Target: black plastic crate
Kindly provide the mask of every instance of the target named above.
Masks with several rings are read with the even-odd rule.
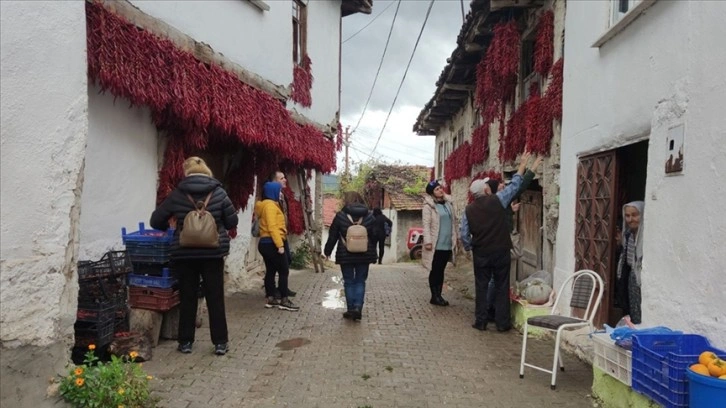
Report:
[[[84,280],[79,282],[79,287],[78,300],[79,304],[90,304],[110,302],[126,302],[127,298],[127,294],[126,275],[120,275]]]
[[[103,322],[91,322],[77,321],[74,326],[75,334],[75,345],[78,347],[86,347],[91,344],[97,345],[97,347],[106,345],[110,343],[113,337],[114,329],[114,319],[112,318]]]
[[[105,302],[101,303],[78,303],[77,314],[76,321],[95,323],[107,321],[114,318],[118,305],[113,302]]]
[[[78,262],[78,276],[79,282],[90,279],[111,277],[125,274],[130,272],[132,268],[131,261],[126,251],[109,251],[98,261],[88,261],[86,260]]]

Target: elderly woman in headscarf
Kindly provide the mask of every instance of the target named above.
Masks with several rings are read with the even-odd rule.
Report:
[[[623,205],[622,249],[617,268],[617,296],[618,302],[623,311],[625,320],[628,325],[641,324],[641,276],[643,252],[643,221],[644,201],[634,201]]]

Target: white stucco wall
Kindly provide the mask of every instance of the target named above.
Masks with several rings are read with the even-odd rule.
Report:
[[[0,61],[2,82],[0,112],[2,124],[0,216],[2,220],[0,245],[0,339],[4,348],[30,344],[44,346],[69,336],[72,332],[76,305],[75,276],[71,268],[77,252],[77,229],[87,128],[86,55],[86,34],[84,2],[43,2],[3,1],[0,5],[1,30]]]
[[[246,69],[278,85],[287,86],[293,81],[292,38],[292,1],[266,0],[270,10],[264,12],[246,0],[198,1],[162,1],[132,0],[133,4],[145,13],[164,21],[195,39],[208,44],[215,50]],[[322,124],[330,123],[338,110],[338,89],[340,1],[308,1],[307,50],[312,62],[312,72],[315,79],[312,90],[313,105],[310,109],[289,104],[307,117]]]
[[[130,105],[128,100],[114,97],[111,93],[100,94],[98,86],[90,85],[88,91],[88,135],[82,201],[80,246],[79,259],[95,260],[111,249],[122,250],[121,228],[126,227],[128,233],[138,231],[138,222],[144,222],[149,229],[149,218],[155,206],[158,164],[158,147],[157,131],[152,122],[148,109]]]
[[[726,191],[719,179],[726,167],[726,120],[723,114],[726,91],[726,78],[723,74],[726,58],[721,41],[726,35],[726,2],[682,2],[658,1],[627,28],[598,49],[590,47],[606,29],[609,16],[609,2],[571,2],[567,4],[563,109],[560,220],[557,238],[561,245],[557,245],[555,282],[559,284],[574,268],[574,244],[574,227],[577,155],[611,149],[648,136],[649,142],[644,221],[643,318],[646,325],[663,325],[708,336],[714,344],[725,348],[724,328],[726,313],[723,303],[726,284],[722,270],[726,257],[721,249],[723,239],[726,235],[726,221],[722,212]],[[682,123],[686,125],[684,170],[682,175],[666,177],[664,173],[666,134],[669,127]]]

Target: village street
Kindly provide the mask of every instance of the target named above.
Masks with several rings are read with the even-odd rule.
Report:
[[[493,331],[480,332],[471,328],[474,302],[451,289],[443,294],[453,304],[445,308],[430,305],[427,274],[417,263],[400,263],[392,265],[373,265],[368,280],[363,320],[357,323],[342,319],[342,288],[337,267],[329,268],[323,275],[307,271],[292,271],[291,287],[299,291],[295,301],[302,307],[298,313],[264,308],[262,290],[254,290],[227,297],[227,317],[230,333],[230,353],[221,357],[213,356],[206,323],[198,330],[193,354],[185,355],[176,352],[176,341],[163,341],[154,350],[153,360],[143,366],[154,378],[151,384],[163,407],[442,407],[591,407],[595,403],[589,398],[593,369],[570,354],[564,356],[566,371],[558,376],[557,391],[550,391],[548,375],[529,369],[522,381],[518,377],[521,336],[515,329],[504,334]],[[553,343],[534,340],[529,353],[539,363],[550,361]]]

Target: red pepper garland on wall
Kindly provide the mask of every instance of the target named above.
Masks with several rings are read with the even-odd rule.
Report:
[[[562,118],[562,102],[563,80],[563,65],[564,63],[561,57],[553,66],[551,72],[551,80],[545,94],[545,99],[547,104],[550,108],[552,118],[561,122]]]
[[[290,99],[298,103],[304,107],[310,107],[312,104],[311,91],[313,80],[311,69],[311,61],[308,55],[305,55],[300,65],[294,63],[293,76],[292,91]]]
[[[535,42],[534,57],[534,71],[539,73],[543,76],[547,76],[552,66],[554,51],[554,15],[553,11],[549,10],[542,14],[539,20]]]
[[[288,185],[282,190],[287,204],[288,214],[288,225],[289,229],[288,233],[298,235],[304,233],[305,229],[303,209],[300,201],[296,199],[294,191]]]
[[[134,105],[149,106],[158,129],[167,133],[169,139],[164,163],[159,175],[158,199],[163,199],[173,186],[181,179],[179,158],[189,153],[191,146],[202,148],[221,139],[234,142],[259,154],[269,152],[300,168],[314,168],[323,172],[335,170],[335,143],[313,126],[297,124],[279,100],[240,81],[236,75],[213,64],[202,63],[191,54],[179,49],[170,41],[156,36],[127,22],[97,3],[86,3],[88,62],[89,79],[116,96],[126,98]],[[232,200],[235,206],[241,208],[253,190],[249,189]],[[316,148],[301,149],[302,145]]]

